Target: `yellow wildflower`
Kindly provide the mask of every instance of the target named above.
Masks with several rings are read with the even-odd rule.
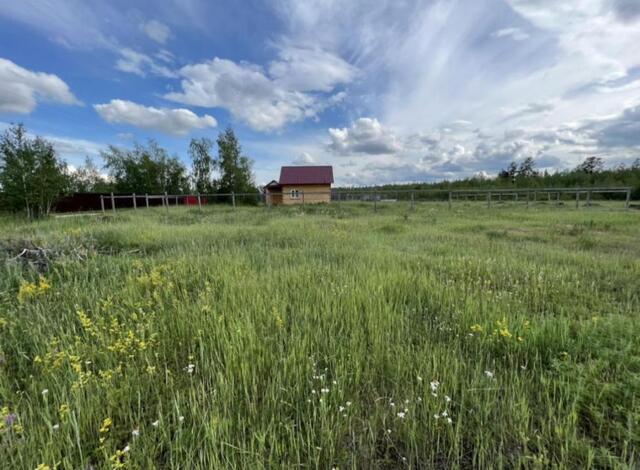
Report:
[[[51,467],[48,465],[44,463],[40,463],[36,468],[36,470],[51,470]]]
[[[484,331],[484,328],[479,324],[475,324],[470,327],[471,331],[476,333],[480,333]]]

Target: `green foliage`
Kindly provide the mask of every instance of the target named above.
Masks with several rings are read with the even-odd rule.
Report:
[[[0,254],[9,259],[19,248],[15,241],[27,237],[51,252],[51,267],[45,278],[25,267],[0,261],[0,460],[6,468],[136,468],[634,468],[640,467],[640,293],[637,286],[640,275],[640,213],[618,210],[546,208],[486,209],[482,203],[447,210],[446,204],[420,203],[409,213],[407,203],[379,203],[386,209],[374,214],[370,204],[344,202],[330,205],[264,208],[208,206],[201,211],[178,207],[123,211],[100,218],[58,218],[29,224],[15,218],[0,218]],[[575,241],[589,237],[588,246]]]
[[[170,157],[165,149],[161,147],[151,139],[146,146],[136,143],[133,150],[121,149],[111,145],[107,151],[101,153],[105,166],[113,180],[116,191],[126,193],[139,193],[160,194],[166,192],[172,194],[179,194],[188,192],[189,188],[188,179],[185,168],[177,157]]]
[[[242,151],[238,140],[234,132],[231,128],[227,128],[224,133],[220,134],[217,140],[218,148],[218,164],[221,175],[218,185],[219,192],[223,194],[227,194],[232,192],[241,193],[257,192],[251,171],[252,165],[252,161],[247,157],[241,155]]]
[[[217,165],[216,159],[212,156],[211,151],[213,147],[213,142],[205,137],[200,139],[191,139],[189,147],[189,152],[192,162],[192,172],[193,186],[196,192],[200,194],[210,194],[216,192],[216,184],[214,180],[213,172]]]
[[[0,142],[0,207],[16,212],[24,212],[28,218],[40,217],[49,213],[53,204],[59,195],[68,188],[68,179],[66,173],[66,164],[59,160],[51,143],[40,137],[30,138],[23,125],[16,125],[9,128],[4,134]]]
[[[108,192],[112,189],[112,185],[103,177],[91,158],[86,157],[84,165],[78,168],[70,176],[70,191],[73,192],[83,193],[96,192]]]

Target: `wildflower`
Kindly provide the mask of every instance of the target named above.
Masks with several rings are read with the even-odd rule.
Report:
[[[475,324],[470,327],[471,331],[475,333],[479,333],[483,332],[484,328],[480,325],[479,324]]]
[[[447,403],[450,402],[451,402],[451,398],[447,395],[445,395],[444,398]]]
[[[50,470],[51,468],[50,466],[44,463],[40,463],[36,468],[36,470]]]
[[[17,415],[14,413],[10,413],[5,416],[5,425],[10,427],[14,425],[14,424],[17,419]]]
[[[394,402],[390,402],[390,406],[393,407],[395,407],[395,403]]]
[[[442,417],[446,417],[448,416],[448,412],[446,410],[442,412],[441,415]]]
[[[432,393],[438,392],[437,391],[440,385],[440,382],[436,380],[434,380],[430,382],[430,386]]]
[[[184,416],[179,416],[178,419],[178,420],[181,424],[184,420]]]
[[[195,368],[195,365],[193,364],[188,364],[188,366],[184,369],[188,374],[192,374]]]
[[[349,408],[352,404],[352,402],[348,401],[346,403],[347,408],[348,406]]]
[[[439,414],[434,414],[434,419],[438,420],[440,418]]]
[[[321,393],[325,394],[329,393],[330,389],[329,391],[329,388],[322,388],[321,391]]]
[[[422,380],[423,380],[421,376],[417,376],[417,380],[420,382],[422,382]]]
[[[397,415],[400,419],[404,419],[406,414],[405,412],[398,412]]]
[[[391,429],[388,429],[386,430],[387,434],[391,434],[392,430],[391,432]]]
[[[316,390],[314,389],[312,389],[311,393],[314,394],[316,394]]]
[[[485,370],[484,373],[489,379],[493,379],[494,377],[494,372],[487,370]]]
[[[158,427],[159,425],[159,420],[157,420],[151,423],[153,427]]]
[[[339,406],[339,412],[343,412],[346,408],[343,406]]]
[[[138,428],[134,428],[131,433],[133,438],[135,439],[139,437],[140,433],[140,432]]]
[[[123,448],[123,452],[129,452],[130,448],[128,444]]]
[[[337,381],[335,380],[332,381],[333,385],[337,385]]]
[[[109,430],[114,421],[110,420],[112,419],[108,417],[103,420],[103,421],[99,432],[102,434],[109,432]]]
[[[452,424],[452,420],[449,416],[447,419],[447,423],[450,424]]]
[[[52,427],[52,430],[57,431],[60,427],[60,425],[56,423],[56,425],[55,423]]]
[[[49,390],[47,389],[43,389],[42,392],[41,392],[43,396],[46,396],[49,392]]]

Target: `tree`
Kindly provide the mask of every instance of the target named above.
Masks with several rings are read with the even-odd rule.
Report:
[[[517,172],[517,176],[527,178],[535,177],[539,175],[539,172],[535,170],[535,160],[531,157],[527,157],[520,165]]]
[[[76,169],[70,176],[70,186],[72,191],[81,193],[86,192],[105,192],[109,190],[109,184],[101,174],[90,157],[86,157],[84,165]]]
[[[506,179],[514,180],[518,172],[518,168],[516,163],[515,162],[511,162],[507,168],[502,170],[498,173],[499,178]]]
[[[217,164],[215,158],[210,154],[213,147],[213,143],[210,139],[204,138],[200,139],[192,139],[189,146],[189,152],[192,162],[192,175],[195,192],[202,194],[206,194],[215,192],[215,182],[213,179],[213,172]]]
[[[2,191],[2,205],[13,211],[25,211],[28,218],[40,217],[48,214],[57,198],[68,188],[68,180],[65,163],[58,159],[54,148],[51,143],[40,137],[30,138],[24,126],[20,124],[11,127],[5,132],[0,141],[0,187]]]
[[[241,155],[241,147],[237,138],[234,132],[231,128],[227,128],[224,133],[219,134],[217,141],[218,147],[218,164],[221,174],[218,189],[220,193],[246,193],[256,191],[251,170],[252,166],[252,161],[247,157]]]
[[[130,193],[141,193],[157,194],[166,192],[174,194],[188,192],[188,179],[184,165],[175,157],[170,157],[165,149],[161,147],[154,141],[150,140],[147,146],[141,145],[136,143],[133,150],[122,149],[109,145],[109,149],[101,154],[105,162],[105,166],[113,179],[116,191]]]
[[[576,167],[576,171],[585,172],[583,173],[592,174],[602,172],[604,169],[604,161],[601,157],[592,156],[585,159],[581,164]]]
[[[631,167],[632,170],[640,170],[640,158],[636,158],[632,164]]]

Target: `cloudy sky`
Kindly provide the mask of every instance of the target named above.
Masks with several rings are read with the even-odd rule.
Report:
[[[0,0],[0,128],[17,121],[54,141],[61,155],[75,166],[87,155],[96,157],[108,143],[126,147],[151,137],[188,162],[186,152],[190,137],[214,137],[229,124],[238,132],[246,154],[254,159],[258,184],[277,177],[281,164],[332,163],[338,184],[369,184],[408,181],[427,181],[497,172],[511,161],[533,156],[541,168],[570,168],[587,156],[599,155],[609,163],[631,162],[640,155],[640,0],[242,0],[165,0],[161,2],[146,0]]]

